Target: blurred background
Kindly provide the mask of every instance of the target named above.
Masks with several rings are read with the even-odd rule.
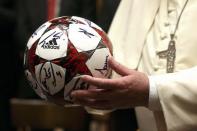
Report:
[[[23,56],[27,41],[33,32],[42,24],[48,20],[60,16],[79,16],[90,20],[94,22],[104,29],[107,33],[120,0],[0,0],[0,26],[1,52],[0,50],[1,57],[0,94],[0,131],[53,131],[51,130],[60,131],[137,131],[137,126],[134,109],[118,110],[105,115],[97,115],[89,114],[81,107],[73,107],[63,108],[41,100],[29,86],[25,78],[23,70]]]

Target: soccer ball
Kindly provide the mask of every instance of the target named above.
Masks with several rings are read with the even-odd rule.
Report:
[[[106,34],[99,26],[92,22],[86,19],[80,17],[72,16],[62,16],[48,21],[39,27],[32,35],[28,41],[24,57],[24,64],[25,74],[27,79],[36,93],[42,98],[57,104],[64,105],[73,104],[70,94],[73,90],[82,89],[88,89],[89,85],[80,80],[81,75],[89,75],[94,77],[105,78],[109,78],[111,74],[111,69],[108,67],[107,58],[112,55],[112,45],[109,39]]]

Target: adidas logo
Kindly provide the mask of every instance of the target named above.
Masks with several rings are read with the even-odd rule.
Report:
[[[44,49],[59,49],[60,47],[57,43],[56,38],[54,38],[48,42],[45,42],[41,47]]]

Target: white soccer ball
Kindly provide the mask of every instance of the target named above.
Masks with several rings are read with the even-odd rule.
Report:
[[[108,67],[107,58],[112,55],[112,45],[109,39],[106,34],[99,26],[88,20],[80,17],[72,16],[73,17],[64,16],[49,21],[40,26],[32,35],[29,40],[27,44],[27,48],[25,52],[24,61],[25,72],[27,79],[30,83],[37,94],[42,98],[61,105],[72,104],[72,99],[70,96],[71,91],[79,89],[88,89],[89,85],[80,80],[81,75],[90,75],[95,77],[104,78],[109,78],[111,74],[111,69]]]

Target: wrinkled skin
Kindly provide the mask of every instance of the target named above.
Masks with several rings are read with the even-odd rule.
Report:
[[[126,67],[122,65],[117,62],[111,57],[108,61],[110,67],[117,73],[121,76],[121,77],[113,79],[109,79],[97,78],[89,76],[83,76],[81,79],[86,82],[90,84],[90,88],[87,90],[76,90],[71,93],[71,95],[73,98],[74,103],[79,104],[83,106],[86,106],[97,109],[120,109],[133,107],[140,106],[147,106],[148,104],[149,90],[149,81],[147,75],[144,74],[135,70],[129,69]]]

